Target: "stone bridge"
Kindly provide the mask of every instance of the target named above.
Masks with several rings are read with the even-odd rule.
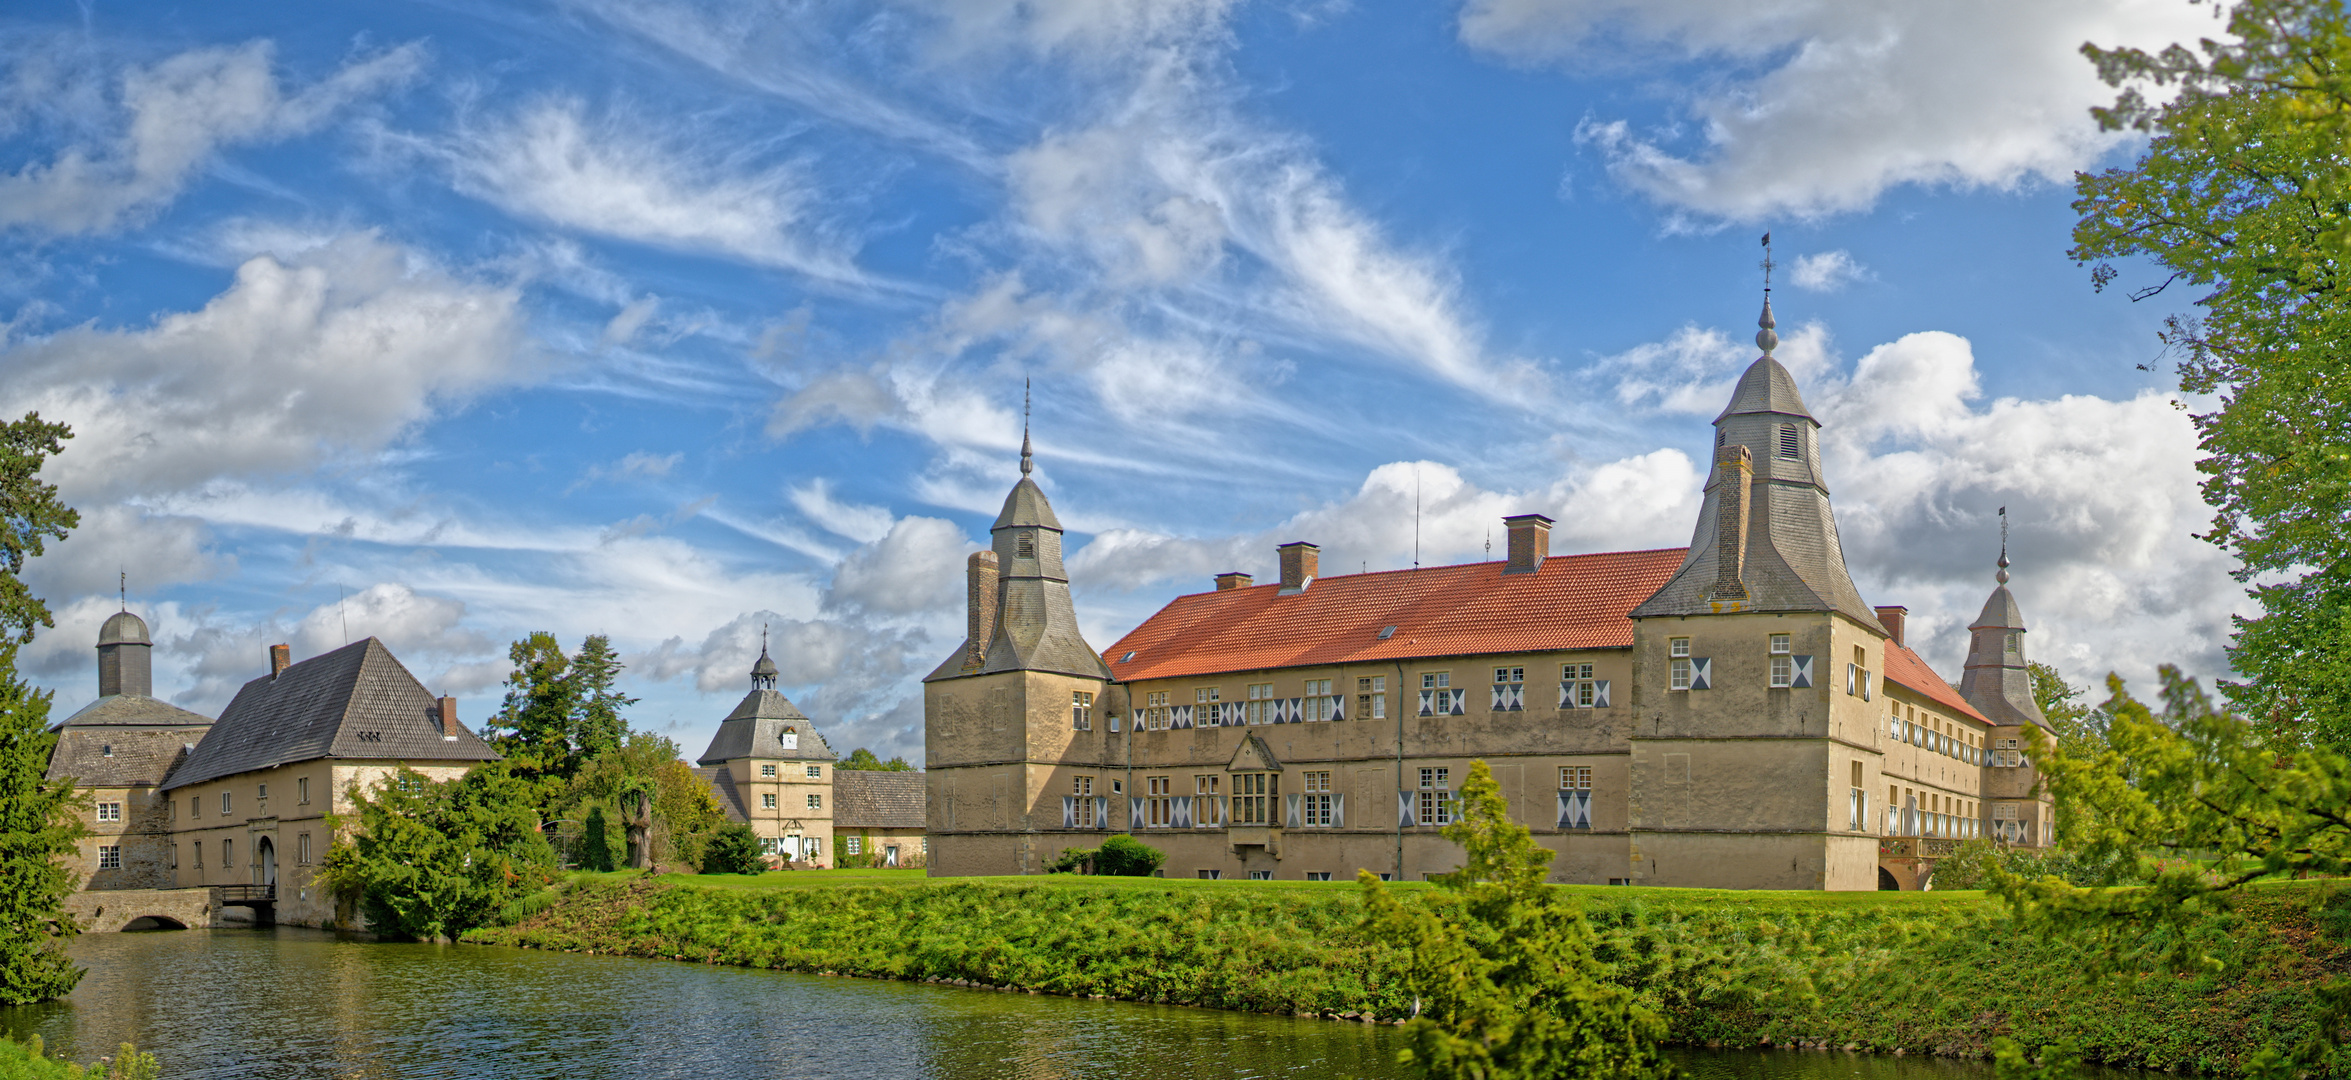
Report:
[[[127,929],[207,928],[227,925],[221,918],[224,906],[240,906],[253,912],[252,922],[268,926],[273,920],[272,904],[267,899],[256,899],[253,894],[267,895],[262,889],[237,886],[167,889],[137,889],[82,891],[68,897],[65,906],[86,933],[118,932]]]

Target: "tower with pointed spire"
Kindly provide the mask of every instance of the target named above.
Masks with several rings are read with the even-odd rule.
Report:
[[[1769,288],[1769,239],[1766,235],[1765,289],[1756,342],[1761,354],[1742,375],[1726,408],[1716,417],[1713,462],[1690,547],[1673,577],[1629,614],[1635,622],[1631,788],[1631,878],[1648,884],[1699,885],[1733,879],[1774,888],[1876,888],[1877,840],[1846,804],[1850,788],[1875,787],[1879,756],[1865,748],[1876,721],[1877,674],[1884,669],[1885,629],[1857,591],[1843,559],[1819,448],[1819,423],[1805,406],[1794,378],[1773,354],[1779,342]]]
[[[1066,817],[1074,818],[1071,770],[1104,768],[1109,756],[1109,668],[1079,630],[1062,555],[1064,529],[1036,480],[1024,385],[1024,424],[1018,478],[991,528],[991,547],[972,556],[967,569],[967,639],[925,679],[927,811],[934,874],[1037,872],[1065,845],[1051,838]],[[1110,792],[1085,793],[1089,810]]]
[[[2007,507],[2000,508],[2001,540],[1993,590],[1978,617],[1969,625],[1970,645],[1958,689],[1971,705],[1994,723],[1990,768],[1985,769],[1984,797],[1991,802],[1991,832],[2014,843],[2045,846],[2053,840],[2054,807],[2025,751],[2026,729],[2036,727],[2046,732],[2049,725],[2033,694],[2030,667],[2024,650],[2025,621],[2010,588]]]

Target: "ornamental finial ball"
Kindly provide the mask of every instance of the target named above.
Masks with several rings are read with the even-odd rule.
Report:
[[[1760,329],[1755,338],[1756,343],[1766,356],[1770,356],[1780,341],[1775,331],[1776,322],[1767,296],[1758,323]]]

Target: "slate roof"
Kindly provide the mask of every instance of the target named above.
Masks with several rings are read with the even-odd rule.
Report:
[[[993,629],[980,663],[970,665],[971,643],[967,637],[924,681],[929,681],[1010,671],[1044,671],[1090,678],[1110,678],[1099,654],[1087,643],[1079,629],[1062,556],[1063,532],[1044,493],[1025,474],[1009,493],[992,531],[992,545],[1000,570]]]
[[[1024,476],[1009,493],[991,530],[1020,526],[1037,526],[1060,531],[1062,527],[1040,487],[1031,479]]]
[[[697,764],[709,766],[740,758],[831,761],[838,757],[816,728],[813,722],[782,693],[768,688],[754,688],[725,719]],[[788,727],[798,736],[796,748],[784,747],[782,736]]]
[[[146,695],[119,694],[100,697],[60,723],[54,729],[104,726],[201,728],[215,723],[213,719]],[[196,731],[187,735],[191,740],[203,733]]]
[[[833,775],[835,829],[925,829],[926,774],[922,772],[836,769]]]
[[[694,767],[692,772],[709,785],[726,821],[745,824],[750,820],[745,802],[735,785],[730,771],[722,766]]]
[[[163,785],[203,731],[197,727],[128,728],[111,726],[64,727],[51,757],[47,779],[73,778],[77,785],[87,787],[127,787]]]
[[[97,644],[101,646],[112,644],[151,644],[148,628],[142,619],[126,610],[108,618],[102,626]]]
[[[1733,415],[1752,413],[1771,413],[1810,419],[1811,415],[1804,405],[1793,377],[1775,358],[1765,355],[1752,364],[1742,376],[1729,403],[1716,422]]]
[[[1961,693],[1995,723],[2005,726],[2037,725],[2046,729],[2049,724],[2033,696],[2029,669],[2020,639],[2026,625],[2019,606],[2006,585],[2006,561],[2003,555],[2000,583],[1991,594],[1977,620],[1970,626],[1971,640],[1960,683]],[[2018,635],[2019,645],[2014,653],[2006,651],[2006,641],[2011,634]]]
[[[1885,680],[1898,684],[1962,715],[1987,723],[1993,722],[1976,709],[1955,689],[1938,676],[1924,660],[1905,646],[1889,640],[1885,645]]]
[[[372,637],[292,665],[274,677],[265,675],[246,683],[166,786],[168,790],[239,773],[321,758],[423,761],[490,761],[500,756],[468,729],[446,740],[439,721],[437,699],[376,639]]]
[[[1631,647],[1634,628],[1626,614],[1670,577],[1685,553],[1679,549],[1550,556],[1534,574],[1503,574],[1507,562],[1497,561],[1318,578],[1304,592],[1281,597],[1278,583],[1178,597],[1114,645],[1106,655],[1116,679],[1128,681],[1304,666],[1482,654]],[[1387,625],[1397,629],[1384,641],[1378,635]]]

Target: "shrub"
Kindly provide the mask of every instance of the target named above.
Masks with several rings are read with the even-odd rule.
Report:
[[[1148,877],[1160,868],[1166,860],[1166,853],[1141,842],[1129,835],[1120,834],[1109,837],[1095,855],[1094,872],[1098,875]]]
[[[758,874],[766,867],[760,852],[758,837],[746,823],[730,823],[719,828],[711,834],[705,846],[701,871],[708,874]]]
[[[607,819],[602,806],[590,808],[585,817],[580,840],[577,862],[581,869],[598,872],[611,872],[615,865]]]

